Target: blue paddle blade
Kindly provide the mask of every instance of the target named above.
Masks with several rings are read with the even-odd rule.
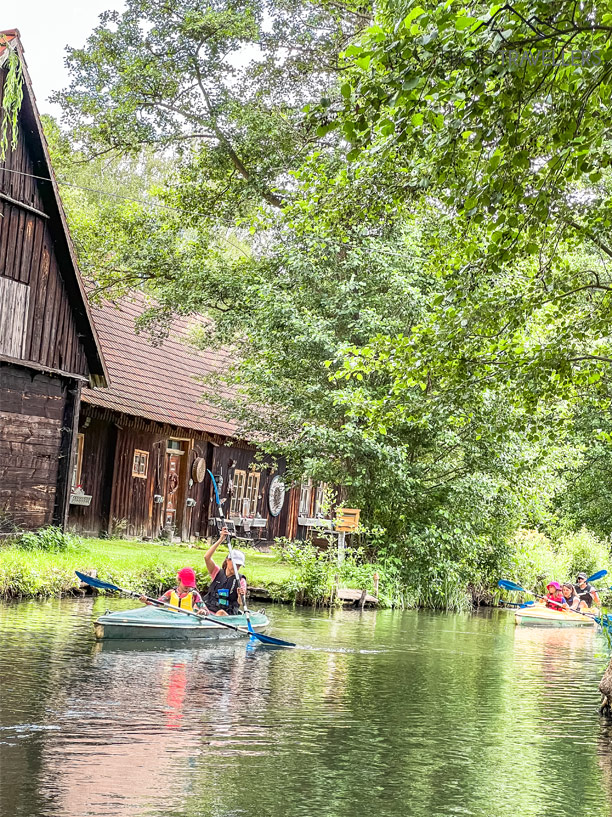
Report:
[[[107,582],[101,580],[82,573],[76,570],[75,572],[78,578],[83,582],[93,587],[100,589],[112,590],[122,592],[121,588],[111,583]]]
[[[519,585],[513,582],[506,580],[502,579],[498,581],[498,586],[501,588],[518,592],[527,592]]]
[[[596,581],[602,578],[607,575],[608,571],[604,569],[603,569],[588,577],[587,580],[588,584],[590,582]]]
[[[525,608],[531,606],[532,606],[536,603],[532,600],[530,600],[519,605],[519,609]]]
[[[253,632],[252,636],[262,643],[275,646],[288,647],[296,647],[296,644],[292,642],[288,642],[280,639]]]

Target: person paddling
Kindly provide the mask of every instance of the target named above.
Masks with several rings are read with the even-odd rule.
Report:
[[[565,609],[569,608],[571,610],[579,610],[581,604],[579,596],[575,592],[574,585],[570,582],[565,582],[562,587],[563,601]]]
[[[586,573],[582,572],[578,573],[575,586],[575,590],[581,601],[585,603],[588,608],[595,606],[600,607],[600,600],[596,588],[587,582],[587,577]]]
[[[204,603],[210,612],[216,615],[237,615],[241,614],[240,605],[246,594],[247,587],[245,578],[239,574],[239,568],[245,564],[245,557],[243,551],[232,549],[233,561],[228,556],[220,568],[216,565],[212,558],[217,548],[226,538],[228,534],[227,528],[223,527],[219,539],[209,548],[204,557],[207,569],[211,579],[211,583],[207,592],[204,597]]]
[[[196,612],[200,614],[205,614],[208,612],[200,594],[196,588],[196,578],[194,570],[190,567],[184,567],[177,572],[177,586],[166,591],[163,595],[158,598],[158,601],[167,603],[190,612]],[[139,597],[140,601],[149,605],[154,603],[147,600],[146,596],[143,595]]]

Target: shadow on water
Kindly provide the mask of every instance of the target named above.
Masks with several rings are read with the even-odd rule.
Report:
[[[609,817],[612,799],[609,734],[599,724],[597,682],[605,664],[605,645],[595,631],[515,628],[513,616],[499,610],[469,615],[382,611],[324,613],[282,608],[269,609],[273,634],[299,643],[297,650],[273,649],[239,640],[211,644],[95,644],[91,624],[110,601],[86,599],[1,605],[0,814],[28,817],[68,816],[157,817],[162,815],[266,817],[371,817],[474,815],[481,817],[540,817],[552,803],[576,804],[591,817]],[[131,603],[112,600],[113,610]]]

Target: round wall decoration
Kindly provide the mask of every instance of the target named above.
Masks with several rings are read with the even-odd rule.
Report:
[[[205,458],[199,457],[194,460],[192,467],[192,477],[195,483],[199,483],[203,482],[206,474],[206,463]]]
[[[271,515],[275,517],[279,515],[284,504],[285,492],[285,485],[281,476],[276,474],[271,481],[268,493],[268,502]]]

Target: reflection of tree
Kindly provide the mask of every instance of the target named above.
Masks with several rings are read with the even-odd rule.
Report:
[[[501,617],[444,616],[426,613],[397,614],[378,612],[374,636],[362,643],[389,649],[380,654],[295,652],[275,655],[270,668],[270,688],[265,712],[243,695],[242,713],[229,716],[220,730],[226,736],[199,757],[194,793],[187,801],[187,814],[243,814],[247,817],[282,817],[409,814],[413,817],[459,813],[461,809],[480,815],[539,817],[546,802],[564,797],[570,803],[586,787],[591,807],[605,802],[593,747],[585,750],[584,738],[570,739],[571,733],[583,734],[593,709],[588,697],[592,635],[571,630],[523,633]],[[359,624],[353,624],[353,636],[360,635]]]
[[[206,647],[107,648],[91,655],[91,632],[77,616],[64,615],[65,643],[58,639],[57,667],[43,681],[54,696],[38,702],[29,690],[22,708],[61,728],[30,744],[34,782],[20,793],[21,805],[1,812],[32,817],[78,817],[87,812],[124,817],[183,815],[190,817],[348,817],[352,815],[431,817],[468,811],[480,817],[540,817],[547,802],[573,802],[577,792],[591,817],[602,817],[608,801],[603,782],[608,782],[609,746],[603,746],[597,759],[593,716],[596,705],[595,635],[584,631],[517,628],[506,614],[450,616],[425,612],[338,613],[290,613],[294,640],[324,649],[272,650],[248,647],[243,640]],[[48,660],[43,631],[24,642],[24,678],[35,688],[36,679],[27,675],[27,658]],[[16,754],[21,777],[28,759]],[[10,704],[21,705],[13,689]]]
[[[0,631],[2,635],[0,655],[0,724],[4,728],[0,748],[0,814],[29,817],[53,807],[53,794],[44,792],[40,784],[43,750],[51,730],[55,728],[54,719],[55,711],[71,675],[70,663],[77,667],[80,659],[85,657],[89,649],[87,641],[76,636],[76,632],[90,628],[91,599],[62,601],[30,601],[17,604],[0,604]]]

